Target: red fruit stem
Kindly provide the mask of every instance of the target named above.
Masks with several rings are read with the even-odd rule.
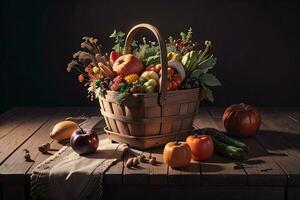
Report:
[[[176,137],[176,141],[175,145],[179,145],[181,143],[178,141],[178,137]]]
[[[78,125],[78,126],[82,133],[84,133],[84,131],[80,125]]]

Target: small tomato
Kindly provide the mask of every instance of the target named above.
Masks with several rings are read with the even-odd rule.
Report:
[[[198,161],[203,161],[208,159],[213,155],[214,149],[214,145],[211,136],[207,135],[191,135],[187,137],[186,141],[191,149],[192,155],[192,159]]]

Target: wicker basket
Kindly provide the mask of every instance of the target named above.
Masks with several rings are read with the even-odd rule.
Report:
[[[118,104],[116,97],[117,92],[109,91],[103,96],[99,98],[101,113],[104,117],[107,126],[105,130],[110,140],[127,143],[129,146],[141,149],[145,149],[163,145],[170,141],[173,141],[177,138],[184,139],[191,129],[192,131],[193,118],[198,111],[200,99],[200,88],[193,89],[170,91],[167,92],[166,88],[167,80],[167,53],[165,43],[158,31],[154,26],[147,24],[139,24],[132,28],[128,34],[125,43],[126,52],[131,53],[131,43],[133,38],[137,31],[145,28],[151,31],[155,36],[158,41],[160,49],[160,57],[162,68],[162,78],[160,88],[158,93],[140,94],[131,94],[123,105]]]

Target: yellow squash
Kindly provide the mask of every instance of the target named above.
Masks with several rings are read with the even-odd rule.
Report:
[[[53,127],[52,133],[51,131],[50,136],[50,137],[59,141],[64,140],[70,138],[73,132],[79,128],[78,124],[72,121],[63,121],[58,123]]]

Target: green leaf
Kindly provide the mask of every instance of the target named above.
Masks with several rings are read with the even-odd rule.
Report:
[[[191,39],[192,37],[192,28],[190,27],[187,33],[186,38],[187,41]]]
[[[116,28],[111,35],[108,37],[112,38],[116,38],[117,37],[117,33]]]
[[[133,40],[131,46],[134,48],[138,47],[138,44],[136,40]]]
[[[217,58],[211,56],[211,57],[208,58],[201,62],[198,66],[198,68],[202,70],[204,74],[205,73],[208,71],[208,70],[213,68],[217,61]]]
[[[125,82],[119,84],[119,88],[120,92],[125,92],[129,90],[129,84]]]
[[[118,103],[122,105],[123,104],[124,104],[130,95],[130,93],[128,92],[121,92],[116,94],[116,99]]]
[[[159,47],[157,46],[151,46],[148,44],[143,44],[139,46],[139,50],[135,53],[136,57],[140,59],[141,60],[146,63],[148,57],[158,55],[159,53]]]
[[[120,31],[117,33],[117,35],[119,38],[123,38],[125,35],[125,33]]]
[[[172,45],[173,41],[173,37],[171,36],[168,37],[169,43],[171,43]]]
[[[160,60],[160,56],[159,55],[156,55],[148,57],[145,64],[146,66],[159,64]]]
[[[117,52],[120,52],[118,53],[122,52],[122,48],[121,48],[119,43],[115,45],[111,48]]]
[[[186,34],[183,32],[180,33],[180,34],[182,41],[185,41],[186,38]]]
[[[208,88],[204,88],[203,90],[204,94],[203,94],[205,99],[206,99],[213,103],[214,101],[214,99],[212,91]]]
[[[190,76],[192,78],[197,78],[197,80],[202,72],[200,69],[197,69],[193,71],[192,72]]]
[[[207,73],[203,74],[199,77],[200,82],[203,83],[208,86],[221,86],[221,85],[220,81],[212,74]]]
[[[170,44],[172,45],[167,46],[167,53],[173,52],[178,53],[179,53],[177,50],[175,45],[174,44]]]

